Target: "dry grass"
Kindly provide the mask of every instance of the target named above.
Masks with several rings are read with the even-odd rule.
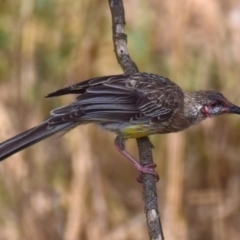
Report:
[[[141,187],[135,180],[136,171],[114,150],[113,143],[114,135],[92,126],[82,126],[60,139],[52,138],[13,156],[6,161],[0,164],[0,240],[28,240],[63,239],[70,240],[85,239],[98,240],[147,239],[143,209]],[[111,37],[111,17],[106,0],[70,1],[14,0],[0,2],[0,83],[1,87],[0,104],[0,140],[2,141],[21,131],[40,123],[52,108],[69,103],[74,97],[47,100],[42,98],[48,93],[69,84],[100,75],[108,75],[121,72],[114,55]],[[236,116],[225,116],[220,118],[209,120],[183,133],[151,137],[155,146],[154,155],[161,178],[158,184],[159,201],[166,239],[196,240],[201,239],[215,240],[238,239],[240,220],[240,157],[240,119]],[[232,101],[240,106],[240,6],[237,0],[209,1],[189,0],[147,1],[127,0],[125,5],[130,52],[141,70],[155,72],[169,77],[187,90],[206,89],[216,89],[222,92]],[[136,143],[131,140],[126,147],[136,156]]]

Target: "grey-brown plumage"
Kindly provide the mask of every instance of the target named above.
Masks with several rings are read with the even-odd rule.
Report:
[[[181,131],[209,117],[220,115],[226,113],[233,113],[240,114],[240,108],[229,102],[222,94],[212,91],[185,92],[177,85],[168,79],[164,77],[148,73],[136,73],[131,75],[117,75],[94,78],[51,93],[46,97],[54,97],[69,94],[78,94],[77,98],[72,104],[52,110],[50,117],[41,124],[0,144],[0,161],[15,153],[60,131],[67,131],[81,124],[88,123],[95,123],[108,130],[115,132],[119,136],[115,142],[119,151],[124,154],[127,158],[131,158],[124,149],[123,139],[137,138],[154,134],[161,134]],[[132,159],[130,159],[140,171],[154,174],[152,167],[142,167]]]

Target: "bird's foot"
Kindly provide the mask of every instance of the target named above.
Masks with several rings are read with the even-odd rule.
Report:
[[[137,181],[141,183],[142,183],[142,175],[145,174],[150,174],[155,176],[156,182],[159,180],[159,176],[154,169],[156,166],[156,164],[152,163],[153,164],[148,164],[143,166],[132,157],[125,149],[125,144],[124,139],[123,139],[118,136],[115,141],[115,145],[118,151],[128,159],[135,167],[140,173],[137,178]]]
[[[138,165],[137,169],[139,172],[139,174],[136,179],[137,179],[138,182],[142,183],[143,181],[143,174],[150,174],[154,176],[155,177],[155,181],[158,182],[159,180],[159,176],[157,172],[156,172],[154,168],[156,168],[157,165],[153,163],[154,164],[148,164],[143,166],[139,164],[139,167]]]

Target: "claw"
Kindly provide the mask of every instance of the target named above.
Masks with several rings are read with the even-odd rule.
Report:
[[[155,170],[154,169],[156,166],[156,164],[152,163],[154,164],[143,165],[145,166],[140,166],[140,168],[138,168],[139,172],[139,174],[136,179],[137,179],[138,182],[141,183],[143,182],[142,178],[144,173],[147,174],[149,174],[154,175],[155,179],[155,182],[158,182],[159,180],[159,176]]]

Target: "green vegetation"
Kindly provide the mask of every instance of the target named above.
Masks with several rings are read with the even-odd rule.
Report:
[[[0,239],[22,240],[63,239],[70,240],[147,239],[147,231],[144,223],[141,185],[135,181],[136,171],[115,151],[113,141],[114,135],[92,126],[82,126],[61,138],[54,137],[11,157],[7,161],[0,163]],[[72,102],[74,95],[53,99],[43,99],[47,94],[65,86],[96,76],[122,73],[114,55],[111,32],[111,18],[107,0],[34,0],[2,0],[0,4],[0,142],[47,119],[50,109]],[[154,146],[154,157],[160,177],[158,189],[163,226],[166,239],[188,239],[192,240],[205,239],[238,239],[240,232],[240,199],[240,119],[236,116],[225,116],[215,119],[210,119],[199,125],[191,128],[183,133],[151,137]],[[209,89],[219,90],[236,104],[240,105],[240,13],[238,0],[206,1],[177,1],[173,0],[159,1],[125,1],[126,27],[131,55],[141,71],[148,71],[169,77],[186,90]],[[133,155],[137,156],[135,141],[131,140],[127,144],[127,148]]]

